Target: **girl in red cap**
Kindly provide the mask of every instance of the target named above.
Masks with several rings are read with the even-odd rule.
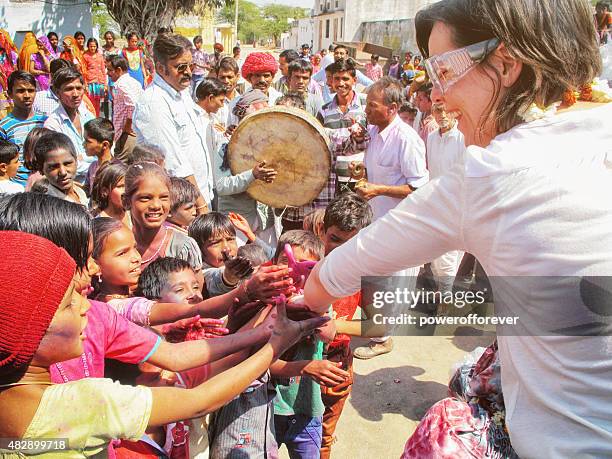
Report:
[[[103,453],[111,439],[124,438],[138,440],[149,426],[158,426],[202,415],[218,408],[240,393],[290,346],[326,322],[326,318],[316,318],[296,323],[287,319],[284,302],[279,302],[274,313],[269,316],[261,326],[262,333],[270,336],[268,342],[247,360],[192,389],[165,387],[122,386],[109,379],[90,378],[58,385],[52,384],[49,369],[53,363],[77,357],[83,352],[82,342],[89,302],[77,293],[74,285],[75,263],[64,250],[45,239],[21,232],[3,231],[0,235],[0,280],[4,288],[0,291],[0,438],[15,438],[0,444],[0,456],[9,458],[33,455],[83,458]],[[18,441],[25,438],[38,440],[30,442]],[[21,257],[26,252],[30,257]]]

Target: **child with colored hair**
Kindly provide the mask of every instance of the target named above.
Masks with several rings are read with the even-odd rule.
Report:
[[[0,296],[0,433],[2,438],[66,438],[61,455],[83,458],[98,454],[105,455],[110,439],[140,439],[148,426],[161,426],[184,419],[201,416],[218,408],[241,392],[283,352],[296,341],[324,323],[324,319],[316,318],[298,324],[286,318],[284,303],[279,303],[274,314],[263,325],[264,336],[270,335],[266,344],[248,359],[192,389],[165,387],[123,386],[106,379],[87,379],[56,385],[52,383],[49,368],[53,363],[77,357],[83,353],[83,334],[89,302],[76,292],[74,276],[76,265],[67,253],[46,239],[22,232],[0,232],[0,281],[3,286]],[[3,457],[19,457],[20,453],[0,448]],[[23,258],[23,252],[32,256]]]

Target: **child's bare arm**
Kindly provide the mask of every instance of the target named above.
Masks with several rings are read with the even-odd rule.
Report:
[[[217,409],[247,388],[250,383],[264,372],[278,356],[296,342],[326,322],[326,318],[319,317],[299,322],[290,321],[286,316],[284,304],[278,304],[276,313],[262,325],[273,328],[272,335],[266,344],[252,356],[234,367],[214,377],[193,389],[163,388],[152,388],[153,398],[153,406],[148,426],[157,426],[180,420],[201,416]]]
[[[280,377],[310,376],[319,384],[331,387],[342,383],[349,377],[349,373],[340,368],[342,362],[332,362],[328,360],[305,360],[288,362],[283,360],[278,360],[270,366],[270,371],[273,376]]]

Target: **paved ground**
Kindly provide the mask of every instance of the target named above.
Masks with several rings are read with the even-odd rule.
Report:
[[[395,347],[392,353],[366,361],[355,360],[355,382],[352,394],[345,407],[336,432],[338,439],[332,450],[332,458],[371,459],[396,459],[401,455],[405,442],[415,429],[421,417],[432,404],[446,396],[451,367],[468,352],[479,346],[488,346],[493,338],[480,336],[458,337],[435,337],[394,337]],[[281,458],[288,458],[285,447],[281,449]]]

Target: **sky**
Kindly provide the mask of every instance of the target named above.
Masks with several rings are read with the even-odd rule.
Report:
[[[260,6],[271,3],[282,4],[292,6],[297,6],[307,8],[312,8],[314,5],[314,0],[249,0]]]

